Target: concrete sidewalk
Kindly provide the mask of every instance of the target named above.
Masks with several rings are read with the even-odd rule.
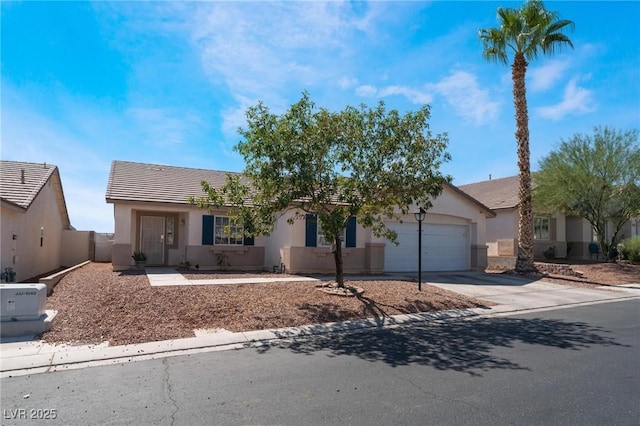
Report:
[[[163,286],[207,285],[226,285],[249,284],[285,282],[304,282],[309,281],[313,282],[320,281],[316,278],[302,277],[282,277],[266,278],[258,277],[240,278],[218,279],[205,279],[191,280],[186,278],[174,268],[166,268],[154,267],[152,268],[145,268],[145,272],[152,287]]]
[[[48,344],[41,341],[9,342],[0,344],[0,377],[7,377],[126,362],[205,352],[224,350],[268,343],[273,340],[299,338],[325,333],[353,333],[379,327],[395,327],[421,321],[440,322],[484,316],[494,316],[509,315],[533,310],[550,309],[596,303],[603,303],[629,299],[640,299],[640,285],[624,287],[606,287],[594,289],[579,288],[539,281],[529,281],[513,277],[492,277],[487,274],[459,273],[438,276],[430,274],[428,284],[459,293],[496,303],[493,307],[395,316],[391,317],[349,321],[288,328],[235,333],[224,330],[198,330],[195,337],[180,339],[110,347],[106,344],[77,346]]]

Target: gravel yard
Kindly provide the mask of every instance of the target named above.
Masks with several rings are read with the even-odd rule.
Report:
[[[55,288],[53,295],[47,299],[47,309],[56,309],[58,313],[51,330],[42,336],[45,341],[55,343],[97,343],[108,341],[111,346],[194,336],[194,329],[213,329],[220,328],[235,332],[293,326],[422,312],[480,307],[489,303],[423,284],[423,292],[418,292],[415,282],[392,280],[370,281],[347,281],[347,285],[358,286],[366,291],[359,298],[332,296],[317,290],[314,283],[307,282],[169,287],[151,287],[144,271],[113,272],[110,264],[92,263],[66,275]],[[571,265],[573,269],[583,272],[583,279],[554,276],[544,279],[552,282],[576,286],[593,287],[602,284],[612,285],[640,283],[640,265],[590,262]],[[193,280],[200,279],[292,276],[271,274],[219,273],[185,271],[183,276]]]
[[[574,271],[579,271],[583,273],[583,278],[569,278],[556,276],[545,278],[546,281],[581,287],[591,287],[603,285],[609,285],[640,284],[640,264],[633,264],[626,262],[617,263],[595,262],[585,262],[571,261],[563,263],[569,263]]]
[[[91,263],[69,274],[60,281],[47,301],[47,309],[54,309],[58,311],[51,330],[41,337],[46,341],[84,344],[108,341],[112,346],[195,336],[193,329],[209,329],[222,328],[234,332],[285,327],[402,314],[487,306],[487,302],[481,301],[426,285],[418,293],[416,283],[392,280],[376,281],[347,281],[347,285],[359,286],[366,291],[360,298],[333,296],[317,290],[313,282],[169,287],[151,287],[144,271],[113,272],[110,264]],[[185,275],[191,279],[247,277],[256,274],[211,274],[199,273]],[[259,276],[274,277],[273,273]]]

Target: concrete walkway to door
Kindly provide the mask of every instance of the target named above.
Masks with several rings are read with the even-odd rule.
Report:
[[[166,267],[146,267],[145,272],[152,287],[165,286],[211,285],[253,284],[263,283],[286,282],[315,282],[320,281],[316,278],[304,277],[284,277],[266,278],[260,277],[240,278],[218,279],[206,279],[190,280],[186,278],[174,268]]]

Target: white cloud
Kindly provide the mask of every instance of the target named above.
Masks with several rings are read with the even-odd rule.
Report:
[[[561,119],[568,115],[581,115],[595,110],[595,104],[592,91],[584,88],[577,85],[577,79],[573,78],[567,85],[564,91],[563,98],[559,103],[549,106],[536,108],[536,113],[541,117],[556,121]]]
[[[480,125],[496,119],[499,111],[499,103],[495,101],[491,101],[488,90],[480,88],[476,76],[467,72],[461,71],[456,71],[439,82],[428,86],[444,97],[449,105],[464,119],[474,121],[476,125]]]
[[[197,9],[196,22],[191,36],[194,44],[198,47],[205,70],[215,78],[222,77],[232,92],[245,96],[257,97],[275,87],[281,87],[292,80],[316,80],[320,78],[314,64],[319,58],[313,58],[314,50],[328,51],[334,49],[344,47],[345,28],[350,21],[344,10],[346,5],[342,3],[293,2],[281,3],[216,3],[201,3]]]
[[[355,86],[358,80],[345,76],[352,74],[344,58],[356,54],[357,50],[352,41],[353,34],[372,34],[373,20],[380,14],[378,5],[355,5],[349,2],[284,2],[280,3],[252,2],[203,2],[196,5],[185,20],[189,22],[188,35],[196,49],[204,70],[214,84],[225,85],[240,109],[245,107],[243,99],[260,99],[270,106],[285,104],[285,97],[289,94],[329,83],[343,89]],[[236,113],[228,110],[224,115],[223,129],[237,128]]]
[[[566,70],[569,68],[569,61],[557,60],[552,60],[541,66],[530,69],[526,76],[529,78],[528,88],[533,91],[542,91],[550,88],[558,81],[562,79]]]
[[[357,96],[366,97],[375,97],[377,94],[377,90],[374,86],[368,85],[364,85],[357,87],[355,91]]]
[[[343,76],[338,79],[337,83],[338,87],[344,90],[348,89],[357,85],[358,83],[358,78]]]
[[[363,97],[379,97],[381,98],[391,96],[403,96],[411,102],[415,104],[425,104],[430,103],[433,99],[432,95],[425,91],[404,86],[394,85],[379,88],[369,85],[363,85],[356,88],[356,95]]]
[[[180,145],[189,142],[189,137],[198,127],[202,127],[204,122],[198,114],[191,111],[177,110],[165,108],[156,108],[132,107],[127,110],[127,114],[136,122],[134,127],[139,134],[141,141],[149,144],[162,146],[171,145]]]

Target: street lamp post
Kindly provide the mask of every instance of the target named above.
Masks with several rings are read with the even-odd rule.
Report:
[[[421,206],[418,212],[414,213],[415,217],[418,222],[418,288],[421,292],[421,283],[422,261],[422,254],[421,256],[422,248],[422,223],[425,218],[426,212]]]

